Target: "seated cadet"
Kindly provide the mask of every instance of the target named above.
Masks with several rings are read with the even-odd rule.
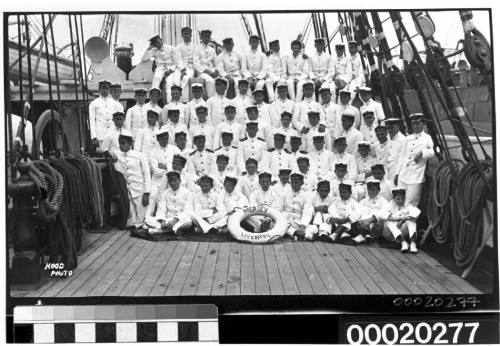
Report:
[[[167,111],[168,117],[168,121],[160,128],[166,128],[169,133],[169,138],[170,144],[174,144],[175,138],[175,133],[183,131],[187,134],[189,134],[187,127],[186,127],[185,123],[181,123],[179,118],[180,114],[180,109],[172,107]],[[191,141],[191,136],[189,135],[187,137],[187,147],[192,148]]]
[[[223,154],[216,155],[216,169],[212,171],[211,176],[214,180],[214,189],[217,193],[221,193],[223,189],[223,185],[225,178],[228,174],[232,175],[233,173],[228,167],[229,157]]]
[[[262,170],[267,170],[272,174],[273,180],[278,179],[278,173],[280,169],[285,169],[290,168],[291,164],[291,159],[290,152],[284,148],[286,136],[279,130],[275,130],[274,133],[273,140],[275,147],[270,149],[268,149],[268,153],[266,154],[261,162],[260,166]]]
[[[285,83],[286,87],[288,88],[286,79],[282,78],[283,75],[286,70],[285,64],[282,57],[280,55],[280,47],[279,40],[273,40],[269,42],[269,55],[266,60],[266,69],[267,73],[266,78],[266,87],[268,95],[268,99],[270,103],[274,101],[275,97],[275,93],[274,88],[276,83],[280,84],[280,80]]]
[[[272,189],[276,192],[278,196],[282,199],[283,194],[290,189],[291,189],[289,178],[290,174],[292,170],[290,169],[280,169],[279,172],[279,176],[278,174],[279,180],[270,188]]]
[[[302,99],[302,86],[309,74],[309,65],[308,61],[301,52],[302,48],[302,42],[298,40],[294,40],[291,43],[292,56],[284,56],[283,61],[284,68],[281,78],[285,78],[287,81],[289,94],[291,99],[296,102],[300,102]],[[296,86],[297,93],[295,90]]]
[[[224,217],[218,221],[218,231],[223,233],[227,232],[227,221],[230,215],[234,212],[236,208],[242,208],[249,205],[249,201],[236,187],[238,180],[235,176],[228,174],[225,178],[223,184],[223,189],[221,193],[222,204],[224,208]]]
[[[179,172],[175,171],[170,171],[166,174],[168,183],[168,188],[159,195],[157,209],[155,215],[146,218],[146,224],[149,228],[149,234],[166,233],[172,232],[179,235],[179,232],[192,226],[191,216],[192,212],[192,206],[193,202],[192,193],[185,188],[181,186],[181,180]]]
[[[199,178],[195,175],[187,171],[185,168],[187,160],[185,157],[179,154],[173,155],[172,166],[172,170],[176,171],[180,173],[181,181],[181,186],[185,188],[192,193],[199,189],[199,187],[196,182]],[[160,192],[162,189],[160,187]]]
[[[215,132],[213,144],[214,148],[218,148],[222,145],[221,136],[222,131],[229,132],[233,134],[233,139],[232,146],[239,146],[239,137],[242,132],[242,126],[239,122],[235,121],[236,111],[236,106],[233,101],[229,101],[225,106],[225,113],[226,119],[215,128]]]
[[[209,124],[207,120],[208,113],[208,109],[205,105],[201,105],[196,109],[196,113],[198,120],[198,124],[190,127],[189,131],[190,137],[193,138],[195,133],[203,134],[205,137],[205,141],[206,141],[205,145],[207,149],[213,150],[214,146],[216,146],[214,143],[215,129]]]
[[[319,123],[326,127],[325,122],[325,115],[322,111],[319,103],[315,101],[314,94],[314,84],[310,81],[306,81],[303,85],[303,89],[304,99],[296,102],[294,109],[292,121],[294,128],[301,133],[304,134],[308,132],[310,127],[308,116],[308,112],[312,110],[320,112],[320,119]]]
[[[376,139],[377,137],[377,142],[373,146],[375,154],[377,161],[387,167],[388,162],[389,150],[390,146],[389,145],[388,134],[386,128],[383,124],[379,124],[375,129]]]
[[[250,51],[242,56],[242,61],[241,68],[242,76],[249,81],[249,85],[251,90],[258,89],[263,89],[265,85],[266,70],[265,61],[266,55],[259,50],[260,37],[256,35],[250,35],[249,39]]]
[[[146,105],[147,108],[154,111],[160,115],[162,113],[162,109],[158,104],[158,102],[161,96],[161,90],[158,88],[150,88],[149,93],[149,98],[150,100]],[[161,121],[160,117],[158,120]]]
[[[236,96],[232,101],[236,108],[236,118],[235,116],[236,121],[242,125],[244,125],[246,118],[246,109],[247,107],[255,104],[253,97],[249,91],[249,83],[247,79],[244,78],[238,81],[238,92]]]
[[[241,171],[240,184],[238,184],[240,190],[248,199],[251,193],[257,189],[259,185],[258,174],[258,163],[255,159],[249,158],[246,162],[245,166],[246,170]]]
[[[136,104],[128,109],[126,113],[126,117],[124,127],[132,133],[134,140],[136,135],[139,130],[147,126],[147,113],[148,107],[146,107],[145,103],[147,92],[146,88],[134,88]]]
[[[353,180],[356,178],[357,170],[356,162],[354,156],[346,152],[345,151],[347,146],[345,137],[337,137],[334,141],[334,151],[331,160],[333,166],[337,163],[343,163],[347,165],[347,175],[349,180]]]
[[[233,38],[226,38],[222,41],[223,43],[223,50],[216,58],[216,67],[221,77],[225,78],[228,82],[228,87],[227,91],[232,88],[232,98],[236,95],[237,91],[236,92],[238,80],[242,78],[241,71],[241,65],[242,61],[241,57],[238,53],[233,50],[234,46]]]
[[[273,127],[264,119],[260,117],[257,106],[253,105],[246,108],[246,117],[244,126],[242,128],[242,132],[240,135],[241,139],[247,137],[246,131],[246,127],[247,123],[252,121],[254,122],[258,122],[258,129],[257,136],[265,140],[267,149],[271,148],[273,132]]]
[[[193,98],[186,104],[186,114],[185,118],[186,122],[186,126],[191,127],[198,124],[198,118],[196,114],[196,109],[200,106],[204,106],[208,108],[207,103],[203,100],[202,95],[202,91],[203,87],[201,83],[193,83],[191,86]],[[207,122],[211,125],[211,118],[209,113],[207,116]]]
[[[282,133],[285,135],[285,149],[290,150],[291,148],[290,144],[290,140],[292,135],[298,136],[298,132],[291,126],[292,114],[293,113],[285,111],[281,113],[281,120],[280,125],[277,129]],[[273,145],[274,148],[274,142],[272,145]]]
[[[266,148],[267,150],[266,141],[262,138],[257,136],[258,129],[259,123],[255,121],[250,121],[246,123],[246,127],[247,137],[245,137],[240,140],[240,144],[238,148],[237,163],[237,167],[240,172],[243,172],[245,169],[245,163],[248,158],[252,158],[256,160],[260,164],[264,157],[267,153]]]
[[[189,90],[188,86],[190,81],[194,76],[195,72],[194,67],[194,56],[196,53],[196,45],[192,43],[192,29],[189,27],[182,27],[181,30],[182,42],[176,46],[176,51],[178,55],[179,59],[178,64],[178,68],[181,72],[181,80],[180,84],[184,90],[184,94],[182,96],[182,102],[188,102],[189,94]]]
[[[341,118],[343,113],[345,112],[354,114],[354,128],[360,128],[361,118],[360,113],[357,107],[352,106],[350,102],[351,102],[351,92],[347,90],[341,90],[339,93],[339,107],[337,115],[337,118],[339,122],[338,126],[341,132],[343,130],[341,122]]]
[[[338,113],[340,106],[333,101],[332,98],[331,86],[327,83],[325,83],[320,87],[319,91],[322,102],[320,106],[321,111],[325,114],[325,125],[328,132],[332,140],[338,136],[341,131],[339,127],[341,123],[340,119],[337,119]],[[330,142],[330,149],[333,144],[334,143]]]
[[[187,126],[188,124],[188,119],[186,119],[187,113],[187,108],[186,104],[180,101],[182,94],[182,88],[178,85],[173,85],[171,88],[171,101],[163,107],[161,116],[162,118],[161,122],[164,124],[168,121],[168,111],[172,109],[179,109],[179,123],[183,124]]]
[[[310,152],[314,149],[313,140],[313,136],[323,136],[326,150],[331,151],[332,147],[332,142],[329,131],[326,130],[326,126],[322,123],[320,123],[320,112],[316,109],[312,108],[307,112],[308,118],[308,124],[309,130],[306,134],[302,134],[304,146],[304,150]]]
[[[380,182],[371,176],[366,182],[367,196],[359,202],[361,218],[358,222],[358,226],[362,232],[366,234],[366,239],[369,240],[382,236],[384,224],[384,220],[387,216],[388,201],[379,195],[380,189]]]
[[[314,216],[311,224],[307,227],[306,232],[306,240],[313,240],[315,235],[319,234],[320,237],[328,237],[332,232],[332,225],[326,221],[329,219],[328,208],[333,202],[333,197],[330,191],[330,183],[325,180],[322,181],[318,182],[315,193],[313,194],[312,205],[314,209]]]
[[[435,157],[434,148],[434,144],[431,136],[424,132],[424,118],[422,113],[416,113],[409,116],[412,124],[413,134],[408,135],[401,157],[401,163],[399,173],[396,177],[398,187],[406,189],[406,195],[407,203],[417,207],[420,201],[422,188],[425,181],[425,172],[428,159]]]
[[[262,119],[268,123],[273,127],[278,127],[280,122],[279,116],[274,111],[270,104],[264,102],[265,93],[263,89],[256,88],[252,93],[254,98],[255,104],[258,110],[259,119]]]
[[[143,226],[144,218],[149,201],[151,178],[150,171],[145,156],[141,153],[131,149],[133,141],[131,131],[123,130],[119,137],[119,144],[121,153],[117,155],[117,160],[115,163],[116,170],[122,174],[127,182],[130,205],[130,209],[126,227],[132,227],[137,229]]]
[[[311,134],[312,138],[312,150],[309,151],[309,156],[311,160],[316,168],[315,172],[319,180],[328,180],[331,175],[333,153],[326,148],[325,147],[325,136],[320,133],[316,132]]]
[[[277,99],[270,104],[275,114],[279,116],[284,112],[287,112],[293,114],[295,102],[288,98],[288,91],[286,81],[280,80],[277,85],[277,95],[278,95]]]
[[[331,193],[333,197],[339,197],[339,185],[343,182],[347,180],[349,180],[347,174],[347,165],[339,162],[334,165],[334,173],[331,179],[329,179],[330,183],[330,187]]]
[[[384,235],[387,239],[396,241],[401,243],[401,252],[407,252],[409,247],[411,253],[416,253],[418,252],[416,244],[417,230],[416,220],[420,214],[420,210],[405,201],[405,197],[406,193],[405,189],[397,188],[392,190],[393,198],[389,203],[387,211],[388,215],[385,220],[384,229]],[[409,241],[411,245],[407,245]]]
[[[316,50],[313,54],[309,56],[310,69],[310,73],[309,77],[314,83],[315,87],[315,91],[319,91],[320,87],[326,83],[332,81],[335,71],[332,56],[325,52],[325,42],[324,38],[316,38],[314,42]]]
[[[276,193],[277,192],[269,187],[271,187],[272,175],[268,172],[261,172],[258,176],[259,186],[256,190],[252,191],[249,198],[249,202],[251,206],[256,206],[264,204],[274,209],[279,210],[281,209],[281,203],[280,196]],[[272,220],[268,217],[258,216],[250,216],[247,220],[253,227],[259,231],[256,232],[264,232],[270,229]]]
[[[174,47],[163,43],[163,42],[159,35],[156,35],[149,39],[150,44],[143,56],[141,61],[154,60],[156,64],[156,66],[153,77],[152,86],[154,88],[159,88],[162,80],[165,76],[165,88],[167,95],[167,102],[170,102],[171,98],[170,93],[170,87],[174,84],[180,84],[181,73],[177,67],[179,61],[179,57]]]
[[[344,111],[341,117],[342,127],[342,131],[340,134],[341,137],[345,137],[347,146],[345,151],[352,155],[356,151],[358,142],[363,140],[363,136],[360,131],[353,127],[355,115],[352,112]]]
[[[198,176],[209,175],[211,172],[213,156],[213,151],[205,147],[205,136],[200,132],[194,134],[193,140],[196,148],[188,157],[187,170],[192,173]]]
[[[211,116],[212,126],[216,127],[219,123],[223,122],[225,118],[224,109],[225,105],[227,104],[228,100],[225,96],[226,91],[227,87],[227,83],[228,83],[226,79],[221,77],[217,77],[215,81],[215,88],[216,94],[207,100],[208,112]]]
[[[372,97],[372,89],[367,86],[360,86],[359,89],[359,95],[361,100],[363,104],[360,108],[360,112],[361,114],[365,113],[367,108],[373,111],[375,117],[376,123],[379,123],[385,119],[384,111],[381,103],[373,100]]]
[[[390,180],[385,177],[385,170],[383,165],[378,163],[371,167],[372,177],[378,181],[379,181],[380,190],[379,195],[388,201],[392,200],[392,190],[395,186],[394,185]]]
[[[191,154],[193,148],[187,145],[188,141],[187,131],[185,131],[180,129],[175,132],[174,136],[174,144],[180,151],[182,155],[186,158]]]
[[[298,170],[304,177],[303,181],[304,181],[302,188],[304,191],[311,192],[315,190],[318,180],[317,174],[310,169],[310,161],[308,156],[302,155],[297,158],[297,164]]]
[[[363,140],[370,142],[372,146],[378,142],[375,130],[379,124],[375,120],[373,108],[370,106],[363,108],[363,111],[362,115],[363,119],[360,126],[360,131],[363,136]]]
[[[367,178],[369,178],[372,174],[371,167],[377,163],[376,158],[370,155],[370,143],[366,141],[359,141],[358,144],[358,154],[355,158],[357,169],[357,173],[355,181],[355,191],[353,191],[353,196],[359,201],[364,198],[365,194],[366,187],[365,183]]]
[[[351,62],[352,70],[352,78],[349,84],[348,89],[352,92],[356,90],[360,87],[365,85],[366,81],[365,80],[364,71],[363,67],[361,54],[359,53],[358,44],[356,41],[348,41],[349,58]]]
[[[239,173],[236,166],[236,162],[238,151],[238,147],[232,145],[233,141],[233,133],[227,130],[223,129],[221,134],[221,138],[222,146],[214,150],[214,158],[217,158],[218,155],[223,154],[229,158],[228,165],[228,170],[231,170],[235,174]],[[212,171],[216,171],[216,162],[213,160]]]
[[[335,89],[332,90],[333,94],[337,96],[337,91],[341,91],[347,87],[352,78],[352,66],[348,57],[345,56],[345,44],[336,44],[335,46],[336,56],[333,58],[334,62],[334,67],[335,73],[333,78]]]
[[[298,172],[290,173],[291,189],[284,193],[282,197],[282,211],[288,221],[288,228],[286,233],[295,240],[302,239],[304,238],[307,226],[308,226],[313,215],[313,210],[310,193],[306,192],[302,188],[304,181],[304,176]]]
[[[346,180],[339,184],[339,197],[335,197],[328,210],[329,217],[326,219],[333,227],[333,232],[327,239],[323,237],[324,240],[336,242],[340,235],[340,239],[352,238],[355,243],[361,243],[365,241],[364,236],[358,233],[356,223],[359,218],[359,206],[355,199],[351,197],[352,185],[353,185],[352,181]]]
[[[224,225],[225,210],[222,199],[221,194],[218,194],[213,188],[213,179],[209,176],[203,175],[199,180],[200,189],[195,192],[193,198],[193,208],[192,219],[194,224],[197,225],[195,231],[206,233],[213,229],[218,230],[216,229]]]
[[[100,148],[104,151],[108,151],[111,155],[119,153],[120,151],[118,140],[119,135],[122,131],[124,126],[125,116],[124,112],[115,112],[113,115],[113,122],[115,126],[106,133],[104,137]]]
[[[144,128],[138,131],[135,139],[134,146],[134,150],[144,153],[149,165],[151,153],[155,148],[158,148],[158,144],[156,136],[156,133],[160,128],[158,124],[158,120],[159,114],[152,110],[148,110],[147,115],[147,127]]]
[[[400,132],[400,130],[403,125],[402,119],[396,118],[390,118],[385,120],[385,125],[388,131],[389,136],[389,140],[388,149],[386,174],[387,178],[391,180],[396,186],[397,184],[396,177],[400,171],[401,165],[402,152],[405,146],[407,139],[405,135]]]

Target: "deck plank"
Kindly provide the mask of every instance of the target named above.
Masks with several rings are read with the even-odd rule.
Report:
[[[103,295],[110,296],[120,296],[127,283],[135,279],[135,274],[143,268],[143,263],[145,259],[151,252],[156,242],[146,241],[145,245],[140,252],[136,255],[134,259],[121,274],[118,278],[108,289]]]
[[[321,276],[314,265],[310,257],[312,255],[318,256],[316,249],[310,242],[296,242],[298,243],[293,243],[295,250],[302,265],[307,275],[309,281],[313,290],[314,294],[326,295],[328,292],[324,284]]]
[[[233,242],[230,245],[230,252],[228,274],[226,284],[226,295],[241,295],[241,289],[240,285],[241,281],[241,243]]]
[[[321,242],[314,242],[314,246],[315,246],[321,259],[324,264],[325,268],[332,276],[335,282],[338,286],[341,294],[354,294],[355,291],[348,279],[340,267],[333,257],[329,252],[325,243]]]
[[[307,254],[311,260],[315,267],[324,284],[328,294],[341,294],[341,290],[336,280],[328,269],[323,261],[322,256],[318,249],[314,244],[310,244],[307,248]],[[344,280],[344,278],[341,279]]]
[[[190,269],[193,263],[196,251],[200,244],[199,242],[189,242],[178,264],[172,279],[165,292],[165,295],[170,296],[178,296],[180,295]]]
[[[274,253],[273,247],[270,243],[263,246],[265,259],[267,274],[268,272],[268,278],[270,289],[270,295],[284,295],[284,288],[281,279],[278,266],[277,264],[277,260]]]
[[[212,292],[211,290],[212,295],[224,295],[226,291],[226,284],[228,272],[229,262],[230,247],[230,243],[220,243],[219,256],[218,256],[215,270],[215,274],[212,287]]]
[[[295,279],[294,275],[287,257],[285,251],[283,244],[274,244],[273,247],[276,257],[281,279],[284,289],[285,295],[298,295],[299,291]]]
[[[287,243],[284,247],[293,272],[299,289],[299,293],[302,295],[312,295],[314,292],[307,275],[304,269],[297,253],[295,250],[295,243]]]
[[[205,260],[207,256],[207,252],[210,244],[209,242],[200,242],[197,250],[192,264],[183,287],[180,294],[185,295],[191,296],[195,295],[199,282],[202,270]]]
[[[241,295],[256,295],[255,283],[254,262],[252,244],[242,244],[241,265]]]
[[[188,243],[187,241],[181,241],[177,243],[176,241],[177,245],[168,260],[164,262],[162,270],[158,277],[156,282],[150,292],[150,296],[164,296],[166,290],[169,285],[176,270],[178,266],[179,262],[187,247]]]
[[[72,292],[80,287],[88,278],[92,276],[95,271],[98,270],[99,266],[115,252],[117,247],[127,240],[127,236],[122,232],[117,232],[111,237],[99,248],[83,261],[78,271],[74,271],[72,276],[65,279],[61,280],[40,295],[43,297],[49,297],[70,296]]]
[[[209,245],[207,258],[205,260],[202,270],[199,283],[196,291],[196,295],[209,296],[211,291],[212,285],[214,278],[216,265],[219,253],[220,243],[214,242]]]
[[[270,290],[265,260],[264,254],[263,245],[253,245],[254,268],[255,278],[255,289],[257,295],[270,295]]]

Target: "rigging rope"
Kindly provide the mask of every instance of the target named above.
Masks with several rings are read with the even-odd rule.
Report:
[[[27,33],[26,38],[26,44],[28,55],[27,54],[28,80],[28,107],[26,117],[27,120],[29,120],[30,110],[31,112],[31,106],[33,103],[33,83],[32,76],[31,55],[30,40],[29,25],[27,15],[24,15],[25,29]],[[39,146],[32,142],[31,155],[31,159],[35,160],[39,159]],[[34,120],[32,123],[32,139],[36,138],[36,130],[34,124]]]
[[[76,102],[78,105],[79,101],[78,95],[77,76],[76,68],[75,55],[73,29],[71,21],[71,15],[68,15],[69,24],[70,32],[71,47],[72,51],[73,73],[74,89]],[[84,146],[82,138],[82,119],[79,106],[77,107],[78,119],[78,130],[80,150],[80,154],[84,152]],[[86,144],[85,147],[86,149]]]

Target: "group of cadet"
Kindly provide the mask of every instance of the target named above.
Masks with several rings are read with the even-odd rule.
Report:
[[[241,57],[233,51],[232,39],[224,39],[224,50],[218,57],[210,45],[210,30],[201,31],[201,45],[195,48],[191,42],[191,29],[182,29],[184,41],[176,48],[163,44],[158,36],[153,37],[144,57],[156,60],[155,76],[150,90],[135,89],[136,104],[125,112],[119,102],[120,86],[105,80],[99,82],[100,97],[90,104],[90,126],[93,143],[114,156],[116,169],[123,174],[128,184],[130,203],[129,227],[145,227],[151,232],[178,232],[194,225],[199,232],[226,231],[227,217],[239,206],[266,204],[286,214],[289,223],[287,234],[296,239],[335,241],[350,238],[358,244],[379,236],[400,242],[402,251],[416,252],[416,220],[420,213],[418,208],[427,160],[434,155],[432,138],[424,132],[425,122],[421,114],[410,115],[413,134],[404,136],[402,119],[386,118],[381,104],[373,100],[362,74],[358,77],[355,66],[362,65],[354,45],[349,44],[351,56],[346,58],[339,44],[336,48],[338,55],[336,60],[324,52],[324,44],[321,39],[316,40],[316,54],[303,58],[301,41],[292,41],[292,56],[279,58],[279,41],[270,42],[271,54],[267,57],[258,51],[258,37],[250,36],[250,53]],[[251,225],[256,233],[270,228],[270,220],[265,218]],[[162,95],[159,86],[164,77],[167,90],[165,107],[157,105]],[[229,99],[225,96],[231,84],[236,88],[236,97]],[[363,103],[359,109],[350,104],[357,93]],[[203,79],[203,83],[190,83],[192,76]]]

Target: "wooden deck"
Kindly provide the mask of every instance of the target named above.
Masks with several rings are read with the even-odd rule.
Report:
[[[266,245],[256,245],[233,242],[207,242],[177,241],[153,242],[130,237],[128,232],[112,231],[104,234],[87,233],[84,240],[84,251],[79,257],[79,265],[70,278],[51,278],[36,289],[30,290],[25,287],[11,287],[11,297],[77,297],[100,296],[196,296],[219,295],[331,295],[354,294],[475,294],[482,293],[422,251],[416,255],[402,254],[399,250],[383,248],[371,245],[351,246],[318,242],[284,242]]]

